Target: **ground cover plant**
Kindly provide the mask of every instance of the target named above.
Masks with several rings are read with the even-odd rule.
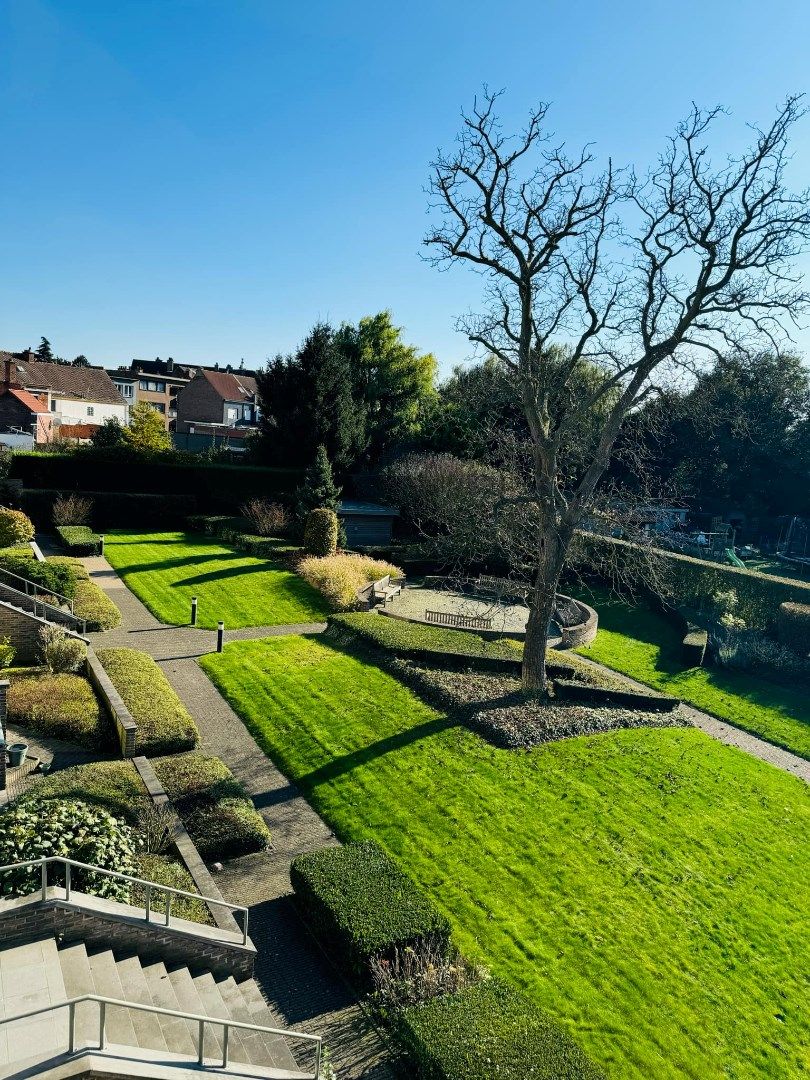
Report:
[[[545,744],[521,754],[496,748],[424,702],[372,663],[315,639],[287,637],[234,643],[200,662],[267,751],[344,840],[376,839],[449,916],[461,952],[483,962],[549,1013],[610,1076],[662,1080],[799,1076],[808,1035],[803,980],[810,961],[801,921],[810,899],[802,862],[810,836],[807,791],[800,781],[691,729],[627,730]]]
[[[176,532],[158,533],[118,532],[108,535],[105,547],[107,557],[129,587],[160,620],[181,625],[189,622],[191,596],[199,598],[198,626],[215,629],[217,621],[224,620],[227,628],[318,621],[328,613],[328,606],[319,594],[284,564],[239,553],[221,543],[203,536]]]
[[[8,692],[8,720],[13,725],[20,725],[34,733],[66,740],[104,750],[113,745],[114,731],[108,718],[100,708],[90,683],[84,676],[72,673],[53,674],[40,668],[15,669],[10,674],[10,686]]]
[[[96,654],[138,727],[136,751],[148,756],[190,749],[195,746],[200,735],[193,719],[156,663],[149,655],[139,650],[124,648],[99,648]]]
[[[204,858],[212,860],[232,858],[266,849],[270,842],[270,833],[242,785],[220,759],[196,753],[186,753],[152,760],[153,767],[196,846]]]
[[[766,677],[758,673],[708,667],[683,669],[682,635],[674,623],[643,605],[629,606],[604,591],[591,590],[582,597],[599,611],[599,631],[593,643],[579,651],[584,655],[665,693],[674,695],[695,706],[810,760],[810,707],[806,688],[782,678]]]

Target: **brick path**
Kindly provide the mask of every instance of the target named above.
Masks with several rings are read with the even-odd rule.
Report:
[[[251,936],[259,951],[255,975],[271,1005],[289,1026],[322,1035],[341,1080],[393,1080],[399,1073],[394,1064],[395,1053],[361,1007],[349,985],[323,955],[298,916],[291,899],[289,864],[296,854],[338,842],[332,832],[291,783],[264,754],[242,722],[197,664],[198,657],[214,650],[217,632],[161,624],[133,594],[103,557],[82,559],[93,580],[106,591],[122,613],[122,626],[112,631],[88,635],[96,646],[123,646],[141,649],[155,658],[201,730],[201,749],[221,758],[248,790],[273,836],[272,850],[229,861],[216,880],[226,900],[250,906]],[[326,627],[321,623],[226,630],[226,641],[289,634],[319,633]]]

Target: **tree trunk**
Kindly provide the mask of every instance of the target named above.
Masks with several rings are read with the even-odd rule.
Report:
[[[555,530],[548,530],[540,554],[539,564],[532,592],[522,662],[522,685],[524,689],[545,691],[547,686],[546,667],[545,661],[549,626],[554,610],[557,588],[568,545]]]

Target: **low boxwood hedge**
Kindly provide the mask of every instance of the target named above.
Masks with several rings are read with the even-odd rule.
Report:
[[[227,859],[266,849],[270,842],[270,833],[243,786],[220,759],[196,753],[187,753],[152,760],[153,767],[201,855],[208,860]]]
[[[136,822],[141,811],[148,801],[148,795],[139,775],[131,761],[114,760],[98,762],[66,768],[41,778],[29,794],[39,800],[75,800],[101,806],[132,824]]]
[[[70,556],[52,556],[47,559],[47,566],[65,566],[74,579],[74,584],[72,597],[74,614],[85,621],[87,632],[108,630],[118,626],[121,620],[121,615],[117,607],[105,592],[91,579],[87,570],[78,559]]]
[[[281,557],[288,556],[300,550],[296,545],[290,543],[288,539],[257,535],[250,532],[250,524],[245,518],[226,515],[190,515],[187,519],[188,527],[193,532],[197,532],[216,537],[235,549],[256,558],[277,560]]]
[[[47,561],[40,562],[32,558],[16,556],[0,556],[0,569],[27,580],[51,592],[60,594],[70,599],[74,597],[77,574],[75,568],[67,562],[59,563]],[[0,573],[0,582],[6,583],[16,588],[25,587],[12,579],[8,580]]]
[[[32,732],[102,749],[112,746],[114,742],[114,732],[110,720],[101,710],[90,683],[84,676],[68,673],[53,674],[35,669],[11,674],[8,696],[8,718],[12,725],[18,724]]]
[[[506,661],[513,666],[519,662],[520,652],[510,641],[487,640],[471,632],[460,631],[410,622],[379,615],[373,612],[352,612],[330,616],[329,633],[333,636],[346,635],[374,648],[415,659],[435,658],[436,655],[494,660],[499,668]]]
[[[488,1077],[506,1080],[604,1080],[604,1074],[585,1054],[562,1028],[547,1015],[533,1006],[519,993],[500,981],[492,979],[455,993],[435,998],[423,1004],[406,1008],[394,1016],[395,1030],[409,1051],[423,1080],[469,1080]]]
[[[177,752],[193,748],[199,740],[199,732],[192,718],[154,660],[144,652],[127,648],[99,648],[96,654],[138,727],[136,752],[148,756]]]
[[[361,980],[367,979],[369,963],[373,957],[390,955],[395,947],[413,946],[426,939],[449,944],[450,924],[432,902],[374,841],[327,848],[295,857],[290,873],[296,897],[310,926],[335,958],[348,965]]]
[[[94,555],[98,553],[100,545],[100,536],[92,531],[88,526],[80,525],[76,526],[57,526],[56,531],[63,545],[72,555]]]

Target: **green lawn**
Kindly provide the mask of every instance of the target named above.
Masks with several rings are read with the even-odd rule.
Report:
[[[810,760],[810,687],[764,678],[753,673],[708,667],[683,670],[681,638],[672,622],[642,605],[632,607],[612,599],[605,591],[583,594],[582,598],[596,607],[599,614],[599,630],[595,642],[578,652],[657,689],[681,698],[695,706]]]
[[[328,610],[323,598],[299,577],[282,565],[236,552],[227,546],[203,536],[173,532],[139,534],[126,530],[107,534],[104,553],[130,589],[163,622],[183,625],[189,622],[191,596],[199,597],[198,626],[214,629],[218,620],[224,620],[227,629],[317,621],[326,617]]]
[[[452,920],[459,944],[548,1008],[613,1078],[715,1080],[799,1077],[807,1044],[806,1005],[808,878],[809,807],[803,783],[692,729],[636,730],[547,744],[527,753],[497,750],[432,709],[379,669],[319,640],[292,637],[231,644],[200,661],[270,755],[344,839],[376,838],[429,892]]]

